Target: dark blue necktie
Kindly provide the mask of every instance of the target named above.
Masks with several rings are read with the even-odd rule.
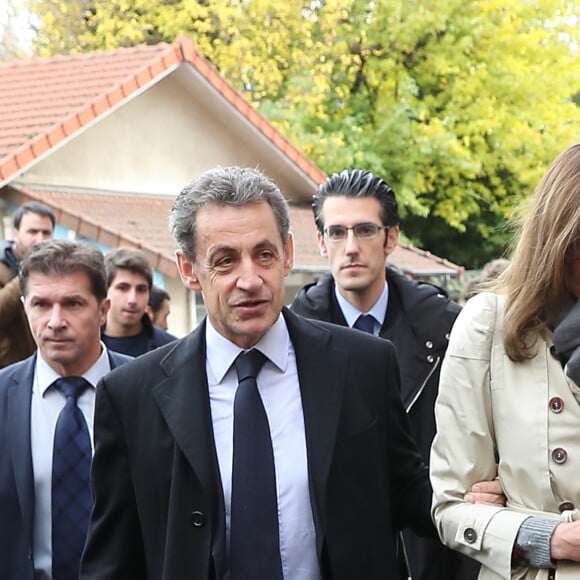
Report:
[[[374,330],[375,320],[373,316],[365,314],[364,315],[360,315],[353,325],[353,327],[359,330],[369,333],[374,334]]]
[[[234,402],[233,462],[230,537],[230,576],[232,580],[283,580],[280,554],[275,467],[269,424],[257,386],[256,378],[266,359],[263,354],[255,349],[239,355],[235,362],[239,383]]]
[[[85,419],[77,404],[78,398],[90,385],[83,377],[63,377],[54,382],[54,387],[66,396],[66,402],[58,417],[55,430],[53,454],[52,489],[52,567],[54,580],[78,580],[80,559],[86,538],[89,516],[92,505],[92,501],[89,483],[89,475],[91,459],[91,445],[89,433]]]

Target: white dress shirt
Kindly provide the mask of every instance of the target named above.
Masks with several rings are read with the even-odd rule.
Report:
[[[367,314],[373,316],[375,322],[373,330],[373,334],[378,335],[386,318],[389,294],[388,285],[385,280],[385,286],[378,300],[368,312],[362,312],[355,307],[341,295],[335,283],[335,293],[338,304],[349,327],[352,328],[359,316]]]
[[[316,550],[316,539],[308,483],[308,470],[304,422],[295,355],[283,315],[277,321],[255,347],[268,358],[257,379],[258,388],[266,411],[271,432],[276,476],[281,559],[284,577],[293,580],[321,580]],[[206,363],[213,428],[224,497],[226,520],[226,538],[229,547],[233,443],[233,405],[238,382],[233,362],[242,350],[217,332],[212,326],[208,317],[206,329],[207,356]]]
[[[49,388],[60,376],[47,364],[39,351],[34,374],[31,407],[31,445],[35,495],[33,553],[35,570],[44,572],[48,578],[52,578],[52,516],[51,512],[53,444],[56,424],[58,416],[66,401],[65,396],[55,388]],[[93,436],[93,423],[95,392],[94,387],[102,376],[111,370],[106,346],[101,343],[101,355],[95,363],[83,376],[94,388],[85,391],[79,398],[77,403],[85,418],[88,427],[92,446]]]

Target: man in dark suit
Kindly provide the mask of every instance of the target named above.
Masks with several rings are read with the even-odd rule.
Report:
[[[313,199],[313,209],[319,247],[322,255],[327,257],[331,272],[324,275],[315,283],[305,286],[297,295],[291,307],[293,311],[307,317],[356,328],[364,319],[371,321],[367,331],[390,340],[395,347],[401,370],[401,397],[408,416],[413,436],[424,462],[428,465],[431,446],[436,431],[434,409],[437,396],[441,364],[447,348],[450,331],[460,309],[442,289],[425,282],[410,280],[401,272],[391,266],[385,267],[385,262],[396,248],[399,238],[398,206],[395,193],[387,182],[369,171],[355,169],[333,174],[319,188]],[[443,546],[439,539],[419,537],[410,530],[404,530],[405,551],[401,550],[402,567],[408,567],[413,580],[476,580],[479,569],[479,563]]]
[[[299,317],[284,308],[284,278],[292,269],[293,245],[286,202],[275,184],[255,169],[219,168],[204,173],[183,190],[174,203],[169,222],[179,247],[176,260],[185,287],[202,292],[209,316],[187,337],[153,351],[112,372],[98,384],[95,413],[95,452],[92,475],[95,502],[81,568],[81,580],[137,578],[141,580],[220,579],[271,580],[284,578],[294,580],[398,578],[393,536],[404,525],[424,534],[434,534],[429,514],[431,491],[426,470],[414,445],[399,394],[398,366],[391,343],[356,331]],[[245,371],[240,367],[247,358],[263,360],[261,370]]]
[[[52,497],[54,471],[51,464],[57,450],[53,445],[60,413],[65,406],[65,395],[55,387],[59,380],[82,377],[86,383],[85,391],[78,397],[76,410],[81,412],[90,432],[94,402],[94,386],[105,373],[131,359],[123,355],[107,351],[100,341],[100,326],[105,320],[108,307],[104,261],[98,249],[74,242],[54,241],[36,245],[23,260],[20,272],[20,281],[25,310],[38,350],[29,358],[0,370],[0,578],[8,580],[34,580],[42,579],[67,580],[74,577],[75,558],[71,546],[76,543],[82,549],[83,521],[79,529],[71,528],[70,537],[64,537],[68,560],[74,570],[69,574],[53,572],[53,517],[55,513]],[[73,504],[77,498],[76,490],[71,488],[65,501]],[[80,464],[80,457],[74,455],[73,468]],[[80,559],[80,549],[76,559],[76,578]],[[65,485],[73,481],[61,473]],[[88,464],[90,460],[90,440],[86,484],[88,491]],[[88,521],[88,513],[84,522],[84,534]]]

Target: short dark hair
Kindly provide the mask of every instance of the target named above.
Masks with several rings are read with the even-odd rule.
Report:
[[[52,210],[46,205],[39,202],[28,202],[17,208],[13,215],[13,227],[17,230],[19,230],[24,214],[33,213],[51,219],[52,227],[54,229],[56,222],[56,217]]]
[[[151,289],[148,303],[151,308],[154,312],[158,312],[163,304],[164,300],[171,300],[169,293],[166,290],[155,285],[153,285]]]
[[[105,256],[105,263],[107,278],[107,289],[110,287],[119,269],[124,269],[143,276],[146,279],[150,292],[153,284],[153,270],[148,260],[143,252],[136,248],[120,248],[109,251]]]
[[[99,249],[87,243],[64,240],[50,240],[34,245],[22,261],[19,273],[19,282],[22,295],[27,296],[27,281],[31,274],[38,273],[48,276],[70,275],[77,272],[86,274],[89,280],[91,291],[100,304],[107,296],[106,275],[103,255]]]
[[[398,207],[394,191],[385,180],[366,170],[354,169],[332,174],[319,188],[313,199],[312,207],[317,228],[321,234],[324,230],[324,223],[322,213],[324,202],[327,198],[333,196],[358,197],[374,197],[379,201],[381,209],[381,219],[384,226],[395,226],[399,225]]]

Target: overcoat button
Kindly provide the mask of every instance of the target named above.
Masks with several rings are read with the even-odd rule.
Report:
[[[429,363],[433,363],[435,359],[434,358],[432,355],[428,355],[426,358]]]
[[[575,504],[569,501],[562,501],[558,506],[558,508],[560,512],[561,513],[565,511],[570,511],[575,509]]]
[[[204,514],[200,511],[193,511],[191,514],[191,518],[192,524],[196,527],[200,527],[204,525],[205,523],[205,518]]]
[[[552,452],[552,458],[554,462],[558,464],[562,464],[566,462],[567,460],[567,451],[563,448],[555,448]]]
[[[557,413],[561,413],[564,407],[564,401],[559,397],[555,396],[550,399],[549,403],[549,407],[552,412]]]
[[[466,542],[472,544],[476,541],[477,537],[477,535],[476,531],[472,528],[467,528],[464,532],[464,538]]]
[[[433,346],[433,342],[429,340],[425,344],[428,349],[432,349],[434,345]]]

